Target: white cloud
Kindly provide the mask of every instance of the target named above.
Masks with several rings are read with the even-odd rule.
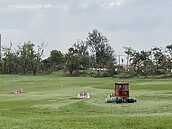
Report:
[[[88,7],[88,3],[79,3],[79,7],[80,7],[84,9],[86,9]]]
[[[110,2],[109,5],[112,6],[120,6],[121,4],[121,2],[119,1],[115,1],[117,0]]]
[[[103,2],[103,6],[106,7],[111,7],[122,6],[120,5],[124,4],[125,0],[104,0]]]
[[[13,10],[18,9],[35,9],[43,7],[40,5],[11,5],[7,8],[10,9],[15,9]]]
[[[25,5],[25,4],[21,5],[10,5],[9,4],[8,9],[16,10],[20,9],[23,10],[23,9],[27,10],[28,8],[28,10],[37,9],[50,9],[48,8],[52,9],[50,8],[55,8],[67,10],[69,9],[68,5],[64,4],[55,4],[57,5],[49,4],[32,4],[34,5],[30,4],[26,5],[28,4]]]
[[[122,4],[119,2],[113,2],[108,5],[113,6],[115,5],[120,6]]]

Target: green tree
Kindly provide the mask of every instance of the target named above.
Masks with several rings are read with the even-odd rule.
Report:
[[[25,73],[32,70],[31,66],[32,62],[36,56],[35,53],[34,48],[34,44],[29,41],[28,43],[24,43],[23,45],[19,46],[17,47],[19,47],[20,57],[20,64],[22,67],[23,74],[27,74]]]
[[[99,32],[97,30],[93,30],[93,32],[91,33],[87,33],[89,34],[87,40],[88,45],[90,46],[91,54],[91,61],[94,68],[108,68],[106,67],[111,66],[113,65],[109,65],[109,61],[110,62],[114,64],[116,61],[114,53],[114,51],[110,45],[108,43],[108,39]],[[100,72],[98,69],[98,73]]]
[[[61,51],[56,50],[52,50],[50,53],[50,58],[49,58],[51,66],[51,68],[55,70],[62,69],[64,65],[65,61],[65,57],[64,56],[61,52]]]
[[[13,66],[12,61],[13,56],[11,48],[12,48],[12,43],[10,43],[10,47],[9,48],[7,47],[3,47],[2,50],[4,52],[3,57],[5,57],[1,60],[3,60],[3,72],[6,74],[11,74],[12,72],[12,64]]]
[[[50,57],[47,58],[43,60],[42,61],[42,70],[45,71],[52,71],[51,66],[52,68],[51,64]]]
[[[79,59],[80,61],[81,68],[85,68],[89,67],[89,56],[88,47],[87,43],[81,40],[82,41],[78,40],[76,41],[78,42],[74,43],[73,47],[76,51],[77,49],[78,56],[81,58]]]
[[[28,43],[24,43],[23,45],[19,45],[17,50],[13,50],[12,47],[12,43],[10,43],[10,47],[3,47],[3,57],[0,64],[1,66],[1,73],[11,74],[14,73],[16,74],[20,72],[24,72],[22,73],[24,74],[32,72],[35,75],[38,69],[40,69],[41,61],[42,61],[41,57],[42,57],[45,46],[44,44],[38,45],[38,48],[36,52],[34,49],[34,47],[35,45],[29,41]]]
[[[167,76],[168,61],[168,59],[163,48],[153,47],[155,48],[152,48],[153,57],[154,65],[156,66],[156,70],[157,74],[164,73],[165,73],[165,76]],[[161,72],[161,69],[163,69],[163,72]]]
[[[35,44],[31,43],[31,41],[28,42],[23,44],[24,45],[19,46],[20,58],[20,64],[22,67],[23,74],[26,74],[26,72],[31,72],[32,70],[33,75],[35,75],[38,69],[41,64],[41,60],[42,60],[41,58],[43,54],[45,46],[46,45],[42,44],[39,46],[38,44],[38,47],[37,52],[34,48]]]
[[[68,49],[68,53],[65,55],[66,63],[67,70],[68,70],[70,74],[71,76],[73,72],[79,69],[80,63],[79,56],[78,55],[78,51],[71,47],[71,48]]]
[[[33,75],[36,75],[36,72],[41,68],[40,65],[41,67],[42,58],[41,58],[44,52],[45,45],[43,42],[42,44],[37,46],[37,51],[34,52],[33,57],[34,57],[32,61],[31,60],[31,65],[33,69]],[[32,57],[31,58],[32,60]]]
[[[131,62],[130,68],[132,68],[131,72],[132,71],[133,71],[135,76],[144,75],[146,78],[150,73],[151,75],[152,68],[152,64],[153,66],[151,59],[150,60],[151,52],[149,51],[142,51],[140,52],[132,51],[132,54],[130,54],[131,56],[130,60]]]
[[[132,75],[135,76],[141,75],[141,66],[140,53],[135,51],[133,51],[133,53],[131,55],[130,61],[131,63],[130,68],[131,70],[129,71],[132,71]]]
[[[167,44],[166,48],[168,55],[167,54],[168,58],[168,68],[171,69],[172,69],[172,44],[168,45]]]
[[[141,65],[142,73],[145,77],[145,78],[153,72],[152,66],[153,66],[152,60],[150,59],[151,53],[151,51],[141,51],[140,54]]]
[[[125,51],[124,49],[124,52],[127,56],[127,70],[128,72],[130,58],[133,53],[135,50],[134,50],[130,47],[124,47]]]
[[[9,47],[4,47],[2,48],[3,54],[3,58],[1,62],[1,67],[2,65],[3,69],[1,69],[1,73],[3,70],[3,73],[9,74],[13,73],[17,73],[19,64],[19,54],[17,50],[15,51],[16,50],[12,50],[12,43],[10,43],[10,47],[8,48]]]

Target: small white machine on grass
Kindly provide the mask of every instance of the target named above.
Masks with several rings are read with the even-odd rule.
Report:
[[[77,98],[91,98],[91,93],[87,92],[78,92],[77,94]]]

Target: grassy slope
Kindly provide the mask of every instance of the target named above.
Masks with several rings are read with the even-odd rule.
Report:
[[[103,78],[77,77],[79,78],[71,77],[65,77],[58,73],[52,75],[38,76],[0,75],[0,128],[3,129],[67,129],[89,129],[87,128],[96,129],[113,129],[115,128],[122,129],[171,129],[172,113],[172,79],[151,80],[141,79],[125,79]],[[133,104],[109,104],[104,102],[104,98],[113,92],[114,82],[117,81],[124,81],[130,83],[130,95],[138,100],[138,102]],[[87,91],[92,93],[92,99],[75,99],[76,95],[78,91]],[[21,88],[26,92],[21,94],[13,94],[12,91],[17,88]]]

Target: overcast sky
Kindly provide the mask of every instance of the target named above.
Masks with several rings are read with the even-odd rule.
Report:
[[[31,41],[35,44],[39,45],[44,42],[47,44],[44,55],[45,57],[49,56],[51,50],[59,50],[65,53],[77,40],[77,39],[85,41],[88,36],[88,33],[93,31],[93,29],[97,29],[102,35],[106,36],[109,41],[109,43],[114,49],[116,54],[123,54],[124,46],[132,48],[139,51],[142,50],[150,50],[153,46],[160,47],[164,47],[172,43],[172,0],[0,0],[0,33],[2,36],[2,45],[9,46],[9,43],[13,43],[13,46],[16,46],[20,43]]]

